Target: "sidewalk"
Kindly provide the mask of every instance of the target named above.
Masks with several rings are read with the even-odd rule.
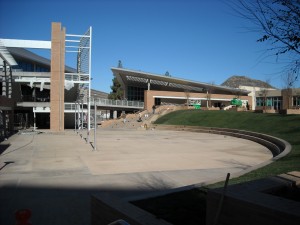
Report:
[[[64,225],[71,224],[90,225],[90,195],[94,193],[108,192],[121,198],[127,198],[194,184],[225,177],[228,172],[232,173],[241,171],[271,158],[272,154],[264,147],[255,143],[245,140],[226,136],[188,132],[144,130],[106,129],[97,129],[97,151],[93,151],[92,147],[72,131],[66,131],[61,134],[44,133],[32,135],[28,134],[16,134],[0,145],[11,144],[0,156],[0,224],[15,224],[14,213],[17,209],[27,208],[32,210],[32,224],[47,225],[59,224]],[[91,133],[90,141],[94,140]]]

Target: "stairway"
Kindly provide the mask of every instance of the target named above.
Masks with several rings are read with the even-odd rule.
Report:
[[[146,110],[140,112],[128,114],[126,114],[126,118],[125,123],[123,118],[121,116],[120,118],[111,120],[103,121],[101,125],[101,128],[108,128],[112,129],[116,128],[131,129],[146,129],[150,127],[152,123],[158,119],[159,117],[168,113],[175,110],[182,109],[182,107],[175,106],[171,105],[163,105],[165,106],[161,106],[157,107],[156,112],[155,114],[150,113]],[[140,116],[141,118],[142,122],[138,122],[139,118]]]

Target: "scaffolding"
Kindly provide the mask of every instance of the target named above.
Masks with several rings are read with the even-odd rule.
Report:
[[[91,112],[91,63],[92,41],[92,27],[90,27],[84,35],[66,34],[66,38],[65,43],[66,53],[73,53],[77,54],[77,73],[65,73],[65,82],[69,82],[78,83],[79,87],[76,102],[82,103],[82,110],[84,104],[87,109],[86,124],[87,122],[87,142],[89,142],[89,137],[91,126],[91,118],[90,120]],[[78,108],[77,109],[78,114],[81,106],[77,104]]]

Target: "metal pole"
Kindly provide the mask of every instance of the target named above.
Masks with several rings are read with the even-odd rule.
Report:
[[[87,134],[86,143],[89,143],[90,127],[90,111],[91,113],[90,107],[91,107],[90,103],[90,99],[89,97],[87,98],[88,104],[87,119]]]
[[[89,84],[88,92],[89,90],[88,97],[88,118],[87,122],[88,137],[87,139],[89,143],[90,124],[90,109],[91,105],[90,107],[91,93],[91,61],[92,53],[91,55],[92,51],[92,28],[90,25],[90,31],[89,36],[90,34],[89,45],[89,81],[88,86]]]
[[[34,132],[36,129],[36,113],[34,111]]]
[[[77,116],[77,122],[76,120],[77,124],[77,134],[79,134],[80,130],[80,103],[78,100],[77,105],[77,114],[76,112]]]
[[[229,179],[230,177],[230,173],[227,173],[227,174],[223,190],[220,201],[219,200],[219,204],[217,210],[216,216],[214,221],[214,225],[218,225],[219,219],[222,209],[223,203],[227,188]]]
[[[75,127],[74,131],[76,134],[77,126],[77,114],[76,116],[77,111],[76,110],[77,106],[77,102],[75,102],[74,116],[75,120]]]
[[[82,132],[81,138],[83,138],[83,98],[81,101],[81,108],[82,106],[81,113],[81,131],[82,129],[81,134]]]
[[[97,127],[97,108],[96,101],[94,98],[94,150],[97,150],[96,144],[97,146],[96,139],[96,135],[97,131],[96,133]]]
[[[9,78],[8,93],[8,98],[11,98],[12,96],[11,97],[12,93],[12,69],[10,65],[9,70],[10,71]]]

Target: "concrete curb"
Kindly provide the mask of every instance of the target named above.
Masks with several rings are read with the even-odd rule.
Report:
[[[273,158],[262,163],[256,165],[237,173],[231,174],[231,178],[235,178],[265,166],[287,155],[292,149],[291,144],[284,140],[276,137],[260,133],[243,130],[232,129],[226,128],[208,127],[194,126],[167,125],[152,125],[151,129],[166,130],[186,131],[193,132],[211,133],[213,134],[226,135],[235,137],[242,138],[253,141],[262,145],[268,148],[273,154]],[[192,186],[202,186],[222,181],[224,177],[218,179],[214,179],[205,183],[196,184]]]

